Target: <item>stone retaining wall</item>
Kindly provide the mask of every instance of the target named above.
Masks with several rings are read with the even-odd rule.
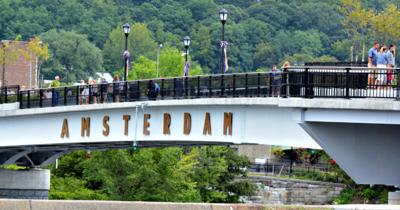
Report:
[[[335,197],[339,195],[341,191],[345,188],[344,184],[324,182],[299,180],[260,176],[261,177],[250,177],[249,179],[258,186],[258,190],[256,194],[248,199],[247,201],[252,203],[267,204],[304,205],[323,205],[330,204]]]
[[[133,210],[137,209],[144,210],[300,210],[329,210],[333,209],[332,207],[318,206],[280,206],[268,205],[246,204],[216,204],[194,203],[170,203],[148,202],[131,202],[109,201],[66,201],[44,200],[0,200],[0,210]]]

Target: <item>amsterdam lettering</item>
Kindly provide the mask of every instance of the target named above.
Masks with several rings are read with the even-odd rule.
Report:
[[[228,136],[232,136],[233,113],[229,112],[225,112],[223,115],[223,135]],[[90,137],[91,119],[90,117],[81,117],[81,138]],[[190,113],[186,112],[183,115],[183,135],[190,135],[192,130],[192,117]],[[164,135],[171,135],[171,125],[173,121],[170,113],[164,113],[163,116],[163,131],[162,129]],[[204,116],[203,135],[212,135],[211,114],[207,111]],[[151,125],[150,121],[151,119],[151,114],[143,114],[143,135],[148,136],[150,135],[150,131]],[[102,124],[103,127],[102,134],[104,137],[108,137],[110,133],[110,116],[106,115],[103,117]],[[68,118],[64,118],[62,123],[61,132],[61,138],[69,138],[70,134],[68,122]],[[131,119],[131,115],[123,115],[121,120],[123,120],[124,124],[124,135],[127,136],[129,135],[129,123]]]

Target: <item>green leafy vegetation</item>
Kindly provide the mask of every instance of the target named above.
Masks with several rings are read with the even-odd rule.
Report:
[[[243,169],[249,166],[250,162],[246,157],[240,156],[231,148],[223,146],[214,146],[212,147],[183,148],[144,149],[134,150],[117,150],[89,152],[84,151],[74,152],[61,158],[57,170],[54,163],[51,167],[52,172],[50,198],[55,199],[137,200],[144,201],[195,202],[240,202],[239,197],[254,194],[256,187],[248,181],[236,181],[235,178],[248,175]]]
[[[103,71],[121,74],[123,67],[124,36],[121,27],[127,21],[132,27],[129,37],[129,50],[131,54],[131,79],[155,76],[158,45],[162,43],[160,63],[160,76],[179,76],[183,75],[182,37],[188,35],[192,38],[190,56],[193,63],[190,75],[219,73],[219,64],[221,29],[218,13],[221,8],[226,8],[229,13],[226,29],[226,37],[229,43],[229,60],[230,72],[267,71],[273,63],[279,65],[286,60],[298,65],[312,61],[349,61],[350,46],[354,47],[355,56],[361,61],[362,51],[366,52],[374,40],[388,43],[395,42],[400,36],[400,13],[395,0],[328,0],[324,1],[306,0],[302,1],[276,0],[245,1],[197,0],[151,0],[147,1],[139,0],[113,0],[61,1],[56,4],[49,0],[16,1],[6,0],[0,2],[0,39],[7,40],[21,39],[27,40],[38,35],[49,46],[49,58],[40,65],[45,79],[52,79],[56,74],[61,75],[63,83],[76,82]]]

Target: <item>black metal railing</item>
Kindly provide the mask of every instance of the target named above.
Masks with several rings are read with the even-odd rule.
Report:
[[[201,98],[242,97],[279,97],[326,98],[382,98],[399,99],[400,84],[399,79],[399,69],[385,69],[357,67],[303,67],[287,68],[280,72],[233,74],[186,77],[168,78],[97,84],[72,86],[55,88],[21,90],[17,87],[4,87],[0,89],[0,103],[20,102],[20,109],[31,108],[104,103],[111,103],[152,100],[189,99]]]

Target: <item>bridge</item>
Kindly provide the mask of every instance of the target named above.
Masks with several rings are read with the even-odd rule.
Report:
[[[74,150],[82,150],[188,145],[237,144],[242,143],[280,145],[308,148],[323,148],[358,184],[375,184],[400,185],[400,171],[395,164],[400,160],[398,134],[400,119],[400,104],[398,100],[398,82],[389,85],[377,82],[368,83],[368,77],[378,78],[382,75],[387,75],[387,69],[374,69],[343,67],[293,67],[280,72],[219,75],[132,81],[118,83],[65,87],[48,89],[20,90],[16,87],[2,88],[0,115],[0,165],[13,164],[35,167],[47,165],[62,155]],[[11,180],[0,177],[0,189],[7,188]],[[398,77],[398,69],[392,71],[396,82]],[[159,90],[154,90],[154,83],[160,84]],[[49,175],[43,174],[38,179],[44,179]]]

